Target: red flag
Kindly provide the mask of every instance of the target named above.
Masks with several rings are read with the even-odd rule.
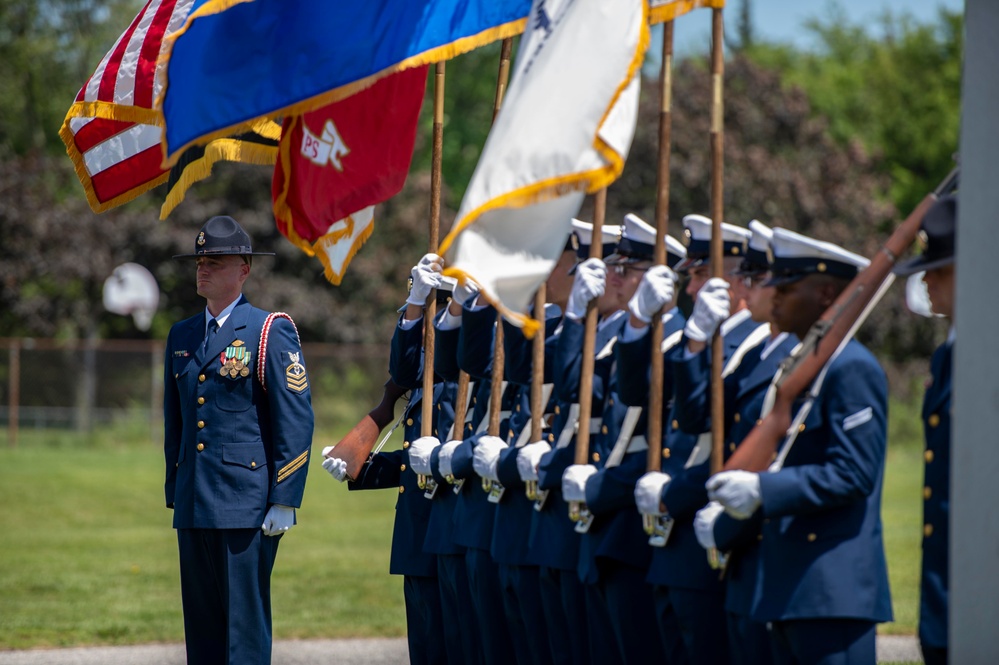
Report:
[[[153,110],[153,102],[163,85],[156,75],[156,64],[165,38],[182,27],[194,0],[149,0],[104,58],[79,92],[65,119],[60,132],[93,211],[101,212],[130,200],[167,179],[169,170],[162,168],[161,132],[159,114]]]
[[[373,206],[395,195],[403,186],[411,161],[418,117],[424,94],[428,67],[423,66],[402,71],[381,79],[369,88],[315,111],[285,118],[272,185],[273,207],[279,230],[308,254],[317,256],[324,266],[326,276],[333,284],[339,284],[349,262],[373,231]]]

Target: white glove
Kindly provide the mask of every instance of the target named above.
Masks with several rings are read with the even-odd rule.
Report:
[[[340,482],[344,482],[346,478],[347,468],[347,464],[345,460],[335,457],[331,458],[326,456],[333,448],[333,446],[328,446],[323,449],[322,454],[323,457],[322,466],[333,478]]]
[[[434,449],[441,445],[439,440],[435,437],[431,436],[427,436],[418,438],[412,442],[408,450],[410,463],[410,468],[416,473],[425,476],[431,476],[432,472],[430,464],[431,454]]]
[[[460,280],[453,290],[452,297],[453,301],[462,306],[471,298],[478,294],[480,289],[479,285],[470,278],[466,278],[463,285]]]
[[[295,525],[295,509],[291,507],[278,504],[273,504],[269,509],[265,517],[261,527],[265,536],[278,536],[290,530]]]
[[[694,341],[705,342],[714,334],[718,327],[730,314],[730,284],[721,278],[710,278],[698,292],[691,317],[687,321],[684,332],[687,338]]]
[[[541,458],[546,453],[551,451],[551,447],[549,443],[545,441],[539,441],[527,444],[521,448],[517,455],[516,461],[519,474],[523,481],[535,481],[539,480],[537,468]]]
[[[567,467],[563,473],[562,482],[562,489],[563,499],[568,502],[570,501],[585,502],[586,499],[585,494],[586,482],[591,476],[597,473],[596,467],[590,464],[582,465],[575,464]]]
[[[628,308],[631,314],[645,323],[649,323],[654,315],[665,305],[674,299],[677,276],[671,269],[663,265],[656,265],[646,271],[636,291],[628,303]]]
[[[585,316],[587,306],[590,301],[603,295],[605,291],[607,270],[606,266],[601,259],[591,258],[577,265],[573,283],[566,309],[566,314],[577,321]]]
[[[443,263],[443,259],[435,254],[427,253],[411,271],[412,286],[406,303],[423,307],[426,303],[432,289],[438,288],[441,283]]]
[[[695,534],[698,541],[704,549],[708,550],[716,548],[713,530],[718,517],[724,512],[724,507],[717,502],[713,501],[697,512],[694,521]]]
[[[635,486],[634,493],[637,508],[640,513],[651,515],[663,515],[664,513],[661,508],[663,488],[671,481],[671,476],[665,473],[652,471],[645,474],[639,479]]]
[[[480,477],[495,481],[498,481],[497,470],[500,452],[509,446],[499,437],[491,436],[484,436],[479,439],[474,448],[473,455],[473,468]]]
[[[740,470],[721,472],[709,478],[706,484],[709,498],[722,504],[726,512],[738,519],[745,519],[751,516],[762,503],[759,474]]]
[[[442,446],[439,455],[439,469],[440,475],[446,477],[452,475],[452,459],[455,449],[463,442],[459,440],[452,440]]]

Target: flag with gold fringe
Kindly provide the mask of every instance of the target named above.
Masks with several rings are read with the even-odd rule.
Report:
[[[153,103],[162,86],[161,77],[157,75],[157,62],[166,36],[181,29],[194,0],[149,0],[101,61],[95,71],[82,87],[64,120],[60,133],[93,210],[99,213],[131,200],[168,179],[168,171],[162,164],[160,116],[153,108]]]
[[[297,115],[328,105],[372,85],[377,79],[402,70],[444,60],[499,39],[522,33],[531,0],[381,0],[374,2],[335,0],[308,2],[301,0],[196,0],[185,25],[167,42],[164,91],[157,104],[164,117],[163,153],[172,164],[188,146],[246,130],[246,123],[257,118]]]
[[[182,28],[195,0],[149,0],[103,58],[92,76],[85,82],[65,117],[60,133],[92,209],[99,213],[127,202],[164,182],[168,182],[168,191],[160,213],[162,220],[182,201],[187,190],[193,183],[208,177],[215,163],[222,160],[267,165],[276,163],[280,124],[267,120],[252,123],[244,133],[219,138],[204,146],[196,146],[182,154],[173,169],[163,167],[161,114],[152,107],[162,88],[162,67],[157,66],[165,40]]]
[[[453,229],[440,245],[446,260],[445,274],[464,279],[471,278],[481,286],[481,293],[511,321],[524,327],[525,334],[532,335],[539,324],[523,315],[535,291],[551,271],[563,249],[584,196],[609,185],[620,175],[634,134],[639,92],[638,72],[649,40],[647,6],[644,0],[618,0],[614,3],[535,0],[521,39],[510,86],[463,199]]]
[[[193,184],[210,176],[214,165],[221,161],[226,161],[268,166],[273,166],[277,163],[278,146],[281,135],[281,124],[267,119],[252,123],[252,129],[231,137],[218,138],[203,146],[192,146],[182,153],[178,161],[170,169],[166,196],[160,212],[160,219],[164,220],[183,200],[188,190]]]
[[[397,194],[405,182],[412,157],[419,115],[425,90],[428,66],[424,65],[381,78],[372,86],[347,98],[316,110],[285,118],[279,151],[280,157],[275,167],[272,188],[274,214],[280,232],[307,253],[318,257],[325,269],[325,276],[334,284],[340,283],[349,262],[373,231],[373,206]]]
[[[699,8],[706,8],[723,9],[726,0],[649,0],[649,20],[651,25],[669,21]]]

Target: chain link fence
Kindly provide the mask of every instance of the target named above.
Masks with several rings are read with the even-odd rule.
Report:
[[[0,425],[5,429],[8,446],[17,446],[21,430],[60,430],[85,434],[123,421],[148,423],[150,440],[158,443],[162,438],[163,340],[61,340],[26,338],[0,338]],[[351,426],[380,399],[382,385],[388,376],[388,345],[362,345],[306,344],[303,348],[317,420],[317,432],[328,432]]]

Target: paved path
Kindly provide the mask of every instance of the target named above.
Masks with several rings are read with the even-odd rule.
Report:
[[[408,651],[405,638],[382,639],[305,640],[275,642],[272,665],[395,665],[408,662]],[[110,647],[96,647],[18,651],[0,651],[0,665],[185,665],[184,645],[176,644],[155,644],[149,645]],[[878,663],[922,662],[916,638],[910,636],[878,636]]]

